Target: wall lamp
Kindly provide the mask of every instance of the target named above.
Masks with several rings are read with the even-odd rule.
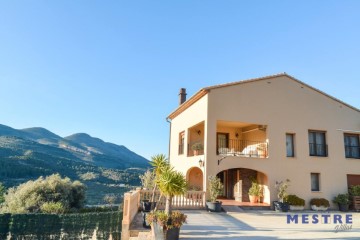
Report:
[[[199,165],[200,167],[204,167],[205,163],[201,158],[199,161]]]
[[[199,130],[197,132],[199,136],[201,134],[201,130]]]

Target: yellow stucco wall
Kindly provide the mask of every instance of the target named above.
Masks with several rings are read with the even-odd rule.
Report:
[[[205,160],[204,176],[205,180],[210,175],[214,175],[224,170],[234,168],[247,168],[256,170],[266,174],[268,182],[270,194],[268,202],[276,200],[275,181],[280,180],[291,179],[289,193],[297,195],[305,199],[308,203],[311,198],[318,197],[324,197],[331,201],[336,194],[347,192],[347,181],[346,174],[360,174],[360,159],[345,159],[344,144],[344,132],[337,130],[342,129],[360,131],[360,112],[353,109],[285,76],[279,77],[213,89],[206,95],[189,108],[172,120],[172,129],[170,159],[173,166],[185,174],[190,167],[198,166],[199,156],[194,157],[178,156],[177,152],[179,132],[183,131],[200,122],[204,122],[204,134],[205,142],[203,160]],[[218,166],[217,160],[221,157],[216,155],[216,132],[223,129],[217,127],[218,121],[226,121],[252,123],[267,126],[265,135],[260,135],[255,137],[268,138],[269,144],[269,158],[226,157]],[[326,142],[328,146],[328,157],[309,157],[308,130],[321,130],[326,131]],[[295,158],[286,157],[285,133],[295,133]],[[310,172],[320,173],[320,192],[311,192]],[[241,138],[245,139],[254,137],[241,134]],[[230,135],[235,135],[233,131],[229,131]],[[206,189],[206,181],[204,181],[204,189]]]

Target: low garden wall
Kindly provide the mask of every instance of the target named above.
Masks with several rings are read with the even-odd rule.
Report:
[[[72,239],[113,240],[121,240],[121,229],[122,213],[118,211],[112,212],[90,213],[68,214],[63,214],[59,215],[53,214],[0,214],[0,239],[15,240],[34,240],[57,239]]]

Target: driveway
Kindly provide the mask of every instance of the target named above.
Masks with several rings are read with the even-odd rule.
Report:
[[[272,211],[248,211],[224,213],[212,213],[204,211],[184,211],[188,217],[187,223],[181,229],[180,238],[185,240],[206,239],[222,239],[227,240],[246,239],[270,240],[275,239],[360,239],[360,213],[321,212],[317,213],[312,211],[304,212],[279,213]],[[347,220],[348,224],[344,225],[346,222],[346,214],[350,215]],[[316,224],[314,219],[319,219]],[[288,213],[290,218],[288,225]],[[334,231],[337,225],[338,231]],[[334,224],[334,216],[336,219]],[[298,220],[297,224],[294,222]],[[341,221],[343,225],[339,224]]]

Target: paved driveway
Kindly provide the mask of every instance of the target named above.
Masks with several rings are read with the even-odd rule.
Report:
[[[187,223],[181,229],[180,238],[185,240],[200,239],[222,239],[226,240],[245,239],[271,240],[276,239],[360,239],[360,213],[346,213],[351,215],[352,220],[352,224],[347,224],[347,228],[351,229],[335,232],[335,227],[341,224],[334,224],[334,215],[337,215],[337,223],[339,223],[339,215],[341,215],[341,222],[346,223],[345,214],[338,212],[316,213],[312,212],[290,213],[278,213],[271,211],[248,211],[228,213],[211,213],[204,211],[184,211],[188,216]],[[314,214],[318,214],[317,217],[319,221],[316,225],[311,223]],[[330,223],[325,224],[325,217],[322,217],[321,214],[330,215]],[[292,219],[290,224],[287,224],[287,214],[291,214]],[[303,219],[308,219],[309,224],[301,224]],[[298,215],[298,224],[294,223],[297,213]]]

